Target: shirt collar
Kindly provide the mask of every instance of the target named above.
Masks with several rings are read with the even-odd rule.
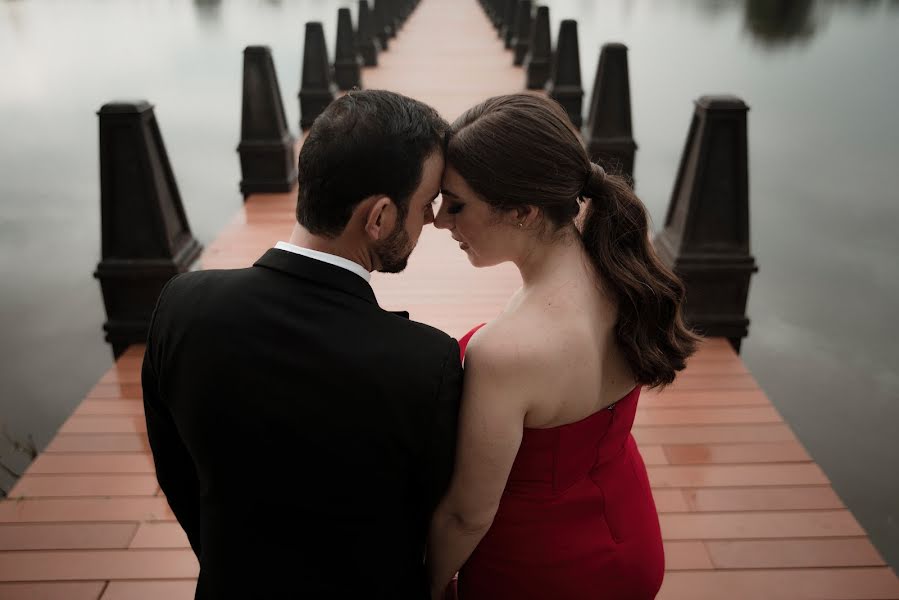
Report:
[[[331,254],[302,247],[283,241],[279,241],[275,246],[276,249],[282,250],[301,255],[333,265],[347,270],[357,275],[367,282],[370,282],[371,277],[371,273],[357,263],[342,257]]]

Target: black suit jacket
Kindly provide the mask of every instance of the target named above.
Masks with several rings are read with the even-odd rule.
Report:
[[[142,376],[148,433],[160,485],[200,561],[197,598],[427,598],[423,556],[430,515],[444,492],[452,470],[462,373],[457,342],[443,332],[380,309],[369,284],[346,269],[273,248],[249,269],[190,272],[173,278],[161,293],[150,329]]]

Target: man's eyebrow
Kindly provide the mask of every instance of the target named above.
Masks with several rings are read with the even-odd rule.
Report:
[[[441,190],[441,194],[445,196],[448,196],[459,199],[459,196],[450,190],[446,188],[442,188]]]

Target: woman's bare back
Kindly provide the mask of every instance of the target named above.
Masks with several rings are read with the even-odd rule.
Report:
[[[617,314],[614,304],[603,294],[591,265],[583,264],[581,248],[572,248],[572,265],[555,272],[527,290],[519,290],[511,299],[505,311],[476,334],[473,342],[482,347],[495,347],[500,344],[520,357],[522,367],[520,379],[509,393],[525,400],[527,408],[525,428],[547,428],[578,421],[614,403],[635,388],[634,378],[615,340],[614,325]]]

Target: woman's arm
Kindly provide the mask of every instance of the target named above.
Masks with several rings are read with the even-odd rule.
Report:
[[[524,417],[527,411],[526,387],[522,385],[524,374],[519,348],[502,336],[485,333],[476,337],[467,349],[455,469],[448,492],[438,506],[432,519],[428,547],[427,560],[433,598],[441,598],[448,582],[468,558],[491,526],[522,438]]]

